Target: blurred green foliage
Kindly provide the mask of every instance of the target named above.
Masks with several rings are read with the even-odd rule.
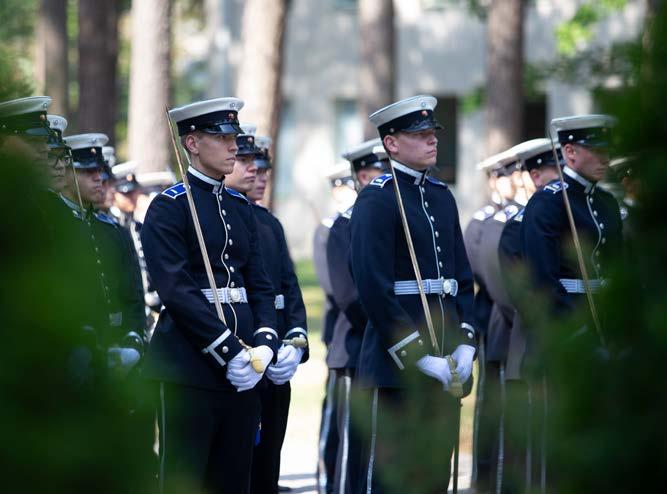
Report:
[[[612,13],[625,7],[628,0],[589,0],[580,5],[572,18],[560,24],[556,29],[557,47],[559,54],[566,56],[572,56],[585,44],[593,37],[595,25]]]

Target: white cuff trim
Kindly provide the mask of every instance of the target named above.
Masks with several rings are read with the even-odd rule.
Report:
[[[404,370],[404,366],[397,353],[397,352],[420,336],[419,332],[415,331],[405,338],[394,345],[388,349],[390,355],[400,370]],[[405,351],[400,356],[406,356]]]
[[[231,335],[231,331],[228,329],[209,345],[203,349],[202,348],[202,353],[212,355],[221,366],[225,366],[227,364],[224,360],[215,350],[219,345]]]
[[[307,334],[306,330],[300,327],[296,327],[294,328],[289,330],[285,335],[285,339],[288,339],[291,335],[295,334],[299,334],[305,336],[303,337],[307,338]]]
[[[270,333],[276,337],[277,339],[278,335],[277,333],[274,329],[267,327],[260,327],[260,328],[256,330],[253,334],[253,337],[257,336],[259,333],[266,332]]]

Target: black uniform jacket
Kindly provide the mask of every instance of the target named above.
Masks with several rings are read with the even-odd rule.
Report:
[[[253,204],[253,208],[257,219],[260,247],[265,269],[271,281],[275,293],[284,297],[284,308],[276,311],[277,329],[280,338],[294,338],[300,336],[307,337],[307,319],[305,306],[292,260],[289,251],[283,227],[278,219],[267,209],[262,206]],[[308,352],[306,349],[303,362],[307,359]]]
[[[399,372],[405,368],[404,359],[418,357],[433,352],[419,295],[395,295],[394,282],[416,280],[399,214],[392,175],[381,175],[362,190],[356,202],[351,221],[352,238],[351,251],[352,268],[359,295],[369,320],[364,336],[357,372],[361,380],[373,386],[384,387],[401,386]],[[427,295],[439,347],[449,354],[459,344],[477,345],[473,325],[473,278],[463,242],[455,200],[446,185],[422,172],[413,170],[399,163],[394,162],[399,185],[421,273],[423,279],[455,279],[458,284],[457,296]]]
[[[337,218],[332,225],[326,247],[328,269],[330,276],[333,297],[340,312],[335,324],[332,338],[327,357],[327,364],[329,368],[336,369],[356,368],[359,357],[363,335],[367,322],[367,317],[360,300],[351,271],[350,262],[350,249],[351,239],[350,220],[353,209],[352,207]]]
[[[148,210],[141,235],[148,270],[164,306],[149,346],[144,372],[148,378],[213,389],[232,385],[225,378],[225,366],[242,348],[240,339],[251,346],[268,345],[276,352],[281,343],[276,331],[274,292],[263,265],[258,243],[256,221],[253,210],[244,196],[224,187],[223,183],[208,177],[191,168],[187,173],[217,287],[231,289],[246,288],[248,303],[223,304],[226,325],[219,319],[213,306],[202,291],[210,288],[189,208],[184,184],[180,183],[164,191],[154,199]]]
[[[521,223],[521,240],[522,254],[532,272],[536,287],[546,292],[553,304],[551,308],[556,315],[571,311],[577,303],[583,300],[582,294],[568,293],[559,280],[566,279],[581,279],[563,198],[563,187],[567,189],[577,230],[582,246],[584,261],[591,279],[603,280],[605,276],[605,263],[613,254],[622,252],[622,224],[618,205],[613,196],[568,167],[564,167],[565,184],[556,179],[532,196],[525,209]]]

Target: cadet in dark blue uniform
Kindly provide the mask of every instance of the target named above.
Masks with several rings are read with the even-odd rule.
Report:
[[[265,382],[260,390],[261,404],[261,426],[259,441],[254,450],[251,478],[251,493],[278,493],[278,481],[280,473],[280,455],[286,429],[291,393],[289,382],[299,364],[304,358],[304,349],[289,345],[279,348],[276,364],[267,369]],[[299,286],[289,254],[283,230],[279,222],[266,208],[250,201],[255,214],[263,264],[271,282],[274,292],[277,324],[276,329],[281,340],[299,336],[306,337],[306,314]],[[258,175],[258,163],[263,166],[265,176],[269,164],[267,155],[256,147],[254,126],[243,124],[242,128],[245,133],[237,137],[238,151],[233,173],[226,177],[225,182],[227,186],[247,196],[253,191]],[[259,153],[261,160],[255,160]]]
[[[452,380],[447,360],[440,355],[434,355],[429,335],[423,332],[424,315],[402,225],[391,175],[382,175],[372,181],[359,195],[351,219],[352,242],[351,249],[352,268],[360,298],[369,319],[364,335],[357,371],[359,382],[373,389],[369,454],[365,469],[368,488],[381,493],[383,469],[397,467],[407,461],[401,454],[399,437],[387,427],[378,427],[377,416],[393,407],[411,405],[403,399],[404,373],[417,369],[440,382],[432,393],[444,393]],[[477,337],[473,325],[473,280],[462,237],[455,201],[447,186],[427,174],[435,164],[437,147],[435,129],[439,127],[433,116],[436,99],[430,96],[416,96],[381,109],[369,117],[377,127],[397,175],[405,209],[440,348],[456,360],[458,373],[463,383],[470,378]],[[450,460],[457,437],[459,402],[447,394],[438,415],[448,427],[444,437],[429,435],[422,448],[442,458],[437,470],[420,471],[438,491],[446,490],[449,482]],[[393,464],[378,462],[377,451],[387,451],[394,453]],[[417,432],[421,424],[408,424]],[[410,486],[394,486],[408,491]],[[378,211],[382,211],[382,220],[378,220]]]
[[[353,206],[338,216],[332,225],[326,247],[328,268],[334,301],[340,312],[335,324],[332,338],[327,355],[327,366],[336,372],[338,385],[337,396],[337,426],[340,437],[334,483],[334,493],[357,493],[362,488],[364,477],[362,469],[361,447],[359,433],[351,422],[351,393],[364,331],[367,323],[367,318],[356,289],[350,267],[350,245],[351,241],[350,220],[353,210]],[[358,190],[362,190],[373,180],[387,171],[388,159],[380,139],[376,138],[365,142],[342,155],[350,162]]]
[[[479,491],[491,490],[494,483],[498,454],[498,443],[500,412],[500,388],[499,384],[500,370],[498,363],[498,334],[502,334],[503,322],[494,299],[502,289],[497,271],[497,262],[494,263],[495,254],[490,258],[506,216],[511,214],[518,209],[513,202],[516,191],[512,175],[516,168],[517,157],[510,149],[484,159],[477,167],[488,174],[493,204],[487,205],[475,213],[464,233],[464,243],[478,289],[474,298],[475,326],[478,330],[480,348],[478,362],[480,371],[476,391],[473,437],[473,467],[472,482]]]
[[[141,234],[148,270],[164,305],[147,353],[144,374],[158,385],[160,402],[158,413],[160,432],[160,488],[166,492],[200,491],[235,494],[248,492],[253,448],[260,417],[259,394],[255,387],[263,376],[251,367],[249,352],[242,343],[254,346],[254,355],[266,366],[272,361],[280,345],[276,324],[273,289],[262,264],[254,212],[244,196],[224,186],[223,178],[233,170],[237,150],[236,135],[240,133],[237,114],[244,102],[235,98],[221,98],[190,104],[170,111],[192,164],[187,173],[227,325],[218,318],[183,184],[177,184],[156,197],[149,207]]]
[[[511,327],[504,363],[505,390],[502,408],[503,433],[502,456],[499,455],[498,469],[495,479],[495,492],[525,492],[530,486],[532,475],[538,474],[526,470],[539,462],[533,462],[533,450],[539,451],[539,444],[529,445],[528,441],[539,436],[538,432],[531,429],[531,411],[529,407],[528,391],[525,378],[521,371],[521,366],[525,349],[525,339],[521,325],[521,319],[516,312],[516,294],[511,291],[511,285],[516,285],[516,271],[521,260],[520,226],[522,221],[524,208],[506,222],[501,235],[498,247],[499,266],[508,292],[510,305],[503,311],[508,314]],[[512,148],[523,168],[528,174],[533,185],[539,190],[558,176],[554,161],[551,140],[544,138],[524,142]]]
[[[584,282],[573,249],[572,235],[564,203],[563,190],[567,191],[590,280],[590,288],[594,292],[601,288],[608,273],[605,269],[605,260],[622,250],[622,225],[618,205],[612,195],[596,185],[608,171],[610,136],[613,119],[605,115],[586,115],[552,120],[552,126],[557,130],[565,165],[563,169],[564,181],[554,180],[533,195],[524,211],[520,231],[522,255],[531,271],[534,287],[546,295],[549,302],[547,309],[556,317],[568,316],[577,306],[586,303]],[[525,324],[527,347],[525,359],[532,371],[529,376],[533,404],[542,407],[540,411],[533,408],[533,415],[547,418],[546,403],[559,400],[554,394],[561,382],[549,387],[549,370],[539,365],[539,354],[553,350],[542,347],[541,336]],[[594,328],[581,325],[559,335],[562,342],[578,340],[592,346],[591,353],[599,346]],[[539,482],[544,490],[548,484],[557,486],[557,481],[548,469],[547,458],[543,452],[539,460]],[[546,444],[541,444],[540,451],[548,451]]]
[[[356,197],[353,180],[348,164],[335,166],[327,175],[332,189],[332,194],[334,201],[337,205],[338,212],[332,216],[324,218],[316,228],[313,241],[313,265],[321,288],[325,295],[324,306],[324,315],[322,325],[322,340],[326,346],[328,353],[333,337],[334,330],[340,311],[334,299],[326,253],[329,234],[334,221],[346,210]],[[338,426],[335,413],[338,408],[337,398],[337,378],[336,371],[328,366],[328,373],[320,425],[320,435],[319,439],[317,477],[319,492],[329,494],[333,492],[339,441]]]

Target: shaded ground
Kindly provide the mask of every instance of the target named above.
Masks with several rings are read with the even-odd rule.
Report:
[[[292,487],[294,493],[316,493],[315,473],[317,462],[317,449],[321,408],[327,372],[325,361],[325,348],[320,339],[323,301],[323,295],[317,283],[312,265],[309,261],[297,262],[297,271],[308,312],[311,357],[309,361],[301,366],[292,381],[292,401],[286,439],[282,453],[281,484]],[[474,403],[474,392],[464,402],[461,433],[460,488],[465,489],[470,485],[471,462],[472,414]]]

